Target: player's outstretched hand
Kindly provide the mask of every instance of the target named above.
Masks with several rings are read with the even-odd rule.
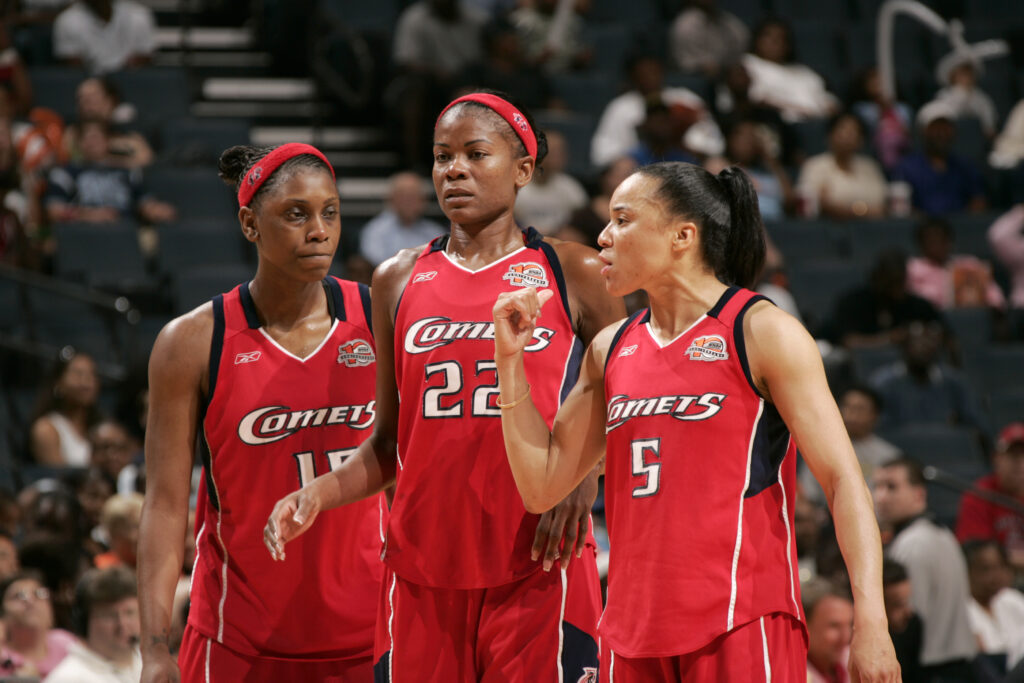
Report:
[[[891,640],[886,629],[877,628],[875,629],[855,630],[850,649],[849,666],[852,683],[898,683],[902,680],[900,667]]]
[[[148,653],[143,659],[143,666],[140,681],[144,683],[180,683],[180,671],[174,657],[164,648],[162,652],[154,653]]]
[[[278,501],[275,505],[264,528],[264,543],[274,560],[285,560],[284,548],[286,543],[305,532],[312,524],[322,507],[311,485],[292,493]]]
[[[578,487],[556,506],[542,515],[537,528],[532,549],[532,560],[543,559],[543,570],[549,572],[555,560],[560,560],[561,568],[567,569],[573,555],[579,557],[584,549],[589,527],[590,513],[598,492],[598,475],[596,471],[585,477]]]
[[[510,292],[504,292],[498,298],[493,309],[493,315],[495,326],[495,358],[514,356],[522,351],[531,342],[534,328],[540,315],[543,304],[553,296],[554,292],[549,289],[537,290],[533,287]]]

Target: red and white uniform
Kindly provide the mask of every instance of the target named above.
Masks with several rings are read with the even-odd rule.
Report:
[[[375,672],[379,679],[397,683],[428,681],[595,681],[598,673],[596,623],[601,609],[594,543],[564,571],[543,572],[530,555],[539,516],[527,513],[511,473],[503,442],[494,354],[493,303],[500,292],[531,286],[555,290],[554,300],[547,306],[525,355],[526,373],[532,387],[532,398],[549,425],[577,378],[584,347],[573,331],[564,279],[555,251],[533,229],[524,233],[524,246],[478,271],[470,271],[452,261],[445,252],[447,237],[428,244],[415,264],[400,301],[395,320],[396,380],[400,398],[396,492],[391,509],[384,554],[387,569],[378,621]]]
[[[338,660],[371,656],[382,566],[380,561],[382,498],[378,496],[320,514],[313,528],[288,544],[286,562],[273,561],[263,543],[263,525],[277,500],[344,461],[371,432],[375,415],[375,347],[369,319],[369,297],[367,287],[328,276],[323,284],[334,324],[320,346],[303,360],[281,347],[261,327],[247,283],[213,299],[214,329],[210,360],[209,399],[202,422],[202,433],[208,452],[204,458],[204,475],[197,506],[197,556],[192,581],[189,626],[213,644],[242,655],[303,661]]]
[[[713,308],[676,339],[662,343],[652,334],[646,309],[625,322],[612,343],[605,371],[607,410],[606,510],[611,548],[607,605],[601,621],[602,657],[607,647],[618,657],[669,657],[698,651],[720,636],[776,612],[802,620],[793,525],[795,485],[795,446],[777,410],[754,390],[746,357],[742,327],[742,314],[761,297],[749,291],[731,287]]]

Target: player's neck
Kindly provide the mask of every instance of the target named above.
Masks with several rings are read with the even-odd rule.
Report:
[[[450,236],[446,249],[447,255],[468,269],[475,270],[488,265],[500,259],[523,246],[522,233],[510,212],[484,225],[469,225],[452,223]]]
[[[287,329],[320,316],[328,317],[326,294],[321,281],[306,282],[272,277],[259,270],[249,286],[258,316],[263,327]]]
[[[650,324],[660,339],[674,339],[689,328],[718,302],[727,287],[710,273],[696,278],[682,278],[676,275],[668,277],[665,281],[651,284],[647,289],[650,305]]]

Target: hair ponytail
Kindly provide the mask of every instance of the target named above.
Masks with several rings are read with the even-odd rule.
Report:
[[[716,267],[716,274],[726,282],[752,289],[756,284],[763,268],[766,255],[766,244],[765,231],[759,210],[756,192],[748,176],[736,166],[725,169],[716,177],[727,193],[731,217],[731,225],[726,240],[721,274]]]
[[[700,167],[685,162],[659,162],[641,168],[636,172],[659,180],[658,198],[672,214],[691,220],[698,226],[703,259],[722,283],[750,288],[756,284],[765,260],[766,240],[754,188],[746,174],[737,167],[726,168],[717,177]]]

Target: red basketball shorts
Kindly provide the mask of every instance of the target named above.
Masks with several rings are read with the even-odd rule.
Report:
[[[618,655],[606,647],[602,650],[600,679],[601,683],[704,683],[710,681],[742,681],[752,683],[807,683],[807,650],[803,627],[798,620],[787,614],[775,613],[750,622],[720,636],[703,648],[686,654],[668,657],[630,658]]]
[[[539,571],[511,584],[491,588],[466,590],[425,587],[405,581],[386,568],[378,617],[374,673],[376,683],[507,683],[520,680],[532,683],[596,683],[599,663],[596,629],[601,610],[600,586],[593,550],[588,547],[581,558],[572,560],[567,571],[559,571],[557,563],[550,572]]]
[[[374,679],[371,656],[340,660],[295,660],[244,655],[229,649],[196,631],[191,625],[187,624],[178,658],[182,683],[236,683],[241,680],[250,683],[280,683],[286,681],[314,681],[326,683],[368,683]]]

